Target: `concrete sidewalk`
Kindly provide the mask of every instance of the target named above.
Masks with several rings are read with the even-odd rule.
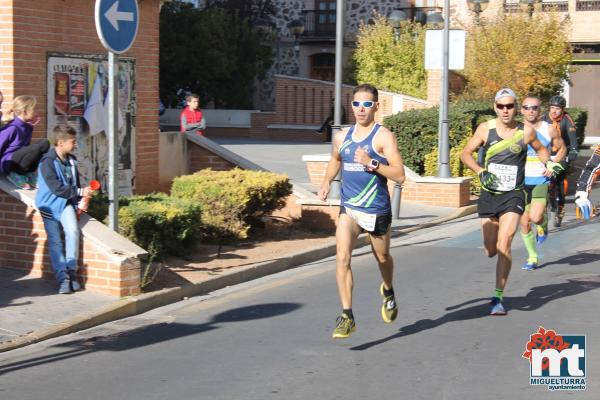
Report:
[[[114,320],[134,315],[193,296],[206,293],[295,267],[335,255],[335,241],[328,244],[269,261],[228,269],[207,277],[201,281],[195,282],[181,286],[143,294],[139,296],[119,299],[101,294],[84,291],[69,295],[56,295],[56,283],[51,280],[27,277],[24,272],[0,269],[0,352],[8,351],[47,339],[95,326]],[[416,230],[442,223],[475,212],[475,206],[469,206],[458,209],[443,207],[427,206],[406,202],[401,205],[400,219],[394,221],[392,228],[394,236],[404,235]],[[368,237],[362,234],[357,243],[357,248],[368,244]]]

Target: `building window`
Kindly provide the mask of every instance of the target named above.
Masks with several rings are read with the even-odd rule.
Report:
[[[335,54],[331,53],[317,53],[310,57],[311,62],[310,78],[327,81],[335,81]]]
[[[316,27],[317,32],[328,32],[335,31],[336,15],[336,1],[316,0],[316,14],[317,12],[316,19],[317,22]]]

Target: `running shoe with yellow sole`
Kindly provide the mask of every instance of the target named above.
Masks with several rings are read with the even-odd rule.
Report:
[[[536,240],[538,245],[543,243],[546,239],[548,235],[548,232],[541,226],[537,225],[536,227],[536,231],[537,235]]]
[[[356,331],[356,326],[353,318],[349,318],[346,314],[342,313],[336,320],[337,325],[332,334],[332,338],[336,339],[339,338],[348,338],[352,332]]]
[[[397,318],[398,310],[394,295],[385,297],[384,294],[384,284],[382,283],[380,287],[380,293],[383,297],[383,303],[381,309],[381,315],[385,323],[389,323],[393,322]]]

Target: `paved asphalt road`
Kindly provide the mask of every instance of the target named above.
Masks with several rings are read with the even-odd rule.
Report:
[[[494,262],[482,254],[477,218],[467,217],[440,227],[419,231],[393,241],[393,254],[397,264],[396,289],[401,314],[395,324],[384,324],[380,317],[379,277],[368,249],[359,249],[354,259],[357,330],[350,339],[333,341],[330,337],[339,308],[331,259],[196,298],[130,318],[0,355],[0,400],[48,399],[148,399],[441,399],[600,399],[600,321],[599,317],[600,293],[600,219],[584,225],[567,222],[560,232],[552,232],[544,247],[543,269],[528,273],[519,268],[525,254],[519,236],[514,245],[515,264],[506,293],[509,313],[506,317],[488,317],[488,302],[493,288]],[[547,388],[529,385],[530,363],[521,357],[527,340],[541,326],[562,334],[587,335],[587,391],[572,393],[550,393]]]

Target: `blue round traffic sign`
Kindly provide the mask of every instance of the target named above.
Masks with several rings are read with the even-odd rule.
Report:
[[[126,52],[132,45],[137,35],[139,19],[139,12],[137,0],[96,0],[95,9],[95,13],[96,29],[101,42],[106,49],[115,53],[120,54]]]

